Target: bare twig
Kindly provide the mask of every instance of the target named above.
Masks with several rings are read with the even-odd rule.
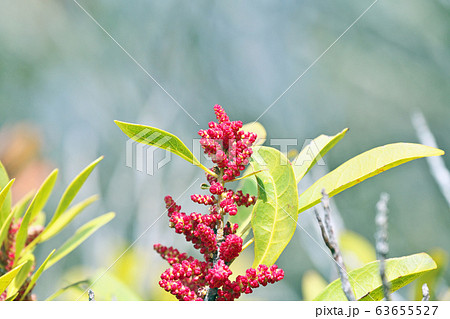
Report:
[[[87,300],[91,301],[95,301],[95,297],[94,293],[90,288],[88,291],[88,297],[89,299]]]
[[[390,284],[386,277],[386,269],[385,260],[387,257],[389,250],[389,246],[387,241],[388,233],[388,221],[387,212],[388,214],[387,204],[390,196],[386,193],[382,193],[379,200],[376,205],[377,212],[375,221],[377,226],[376,239],[376,251],[378,256],[379,262],[379,270],[382,283],[384,296],[386,301],[390,301]]]
[[[317,210],[315,210],[315,214],[321,230],[324,241],[326,245],[329,249],[334,259],[338,266],[338,271],[341,281],[343,291],[349,301],[355,301],[356,299],[349,281],[348,276],[339,247],[335,238],[333,228],[332,228],[330,215],[331,211],[329,203],[329,198],[325,191],[326,190],[322,190],[322,204],[324,208],[324,220],[323,222]]]
[[[427,157],[426,159],[430,168],[431,173],[438,185],[450,208],[450,171],[445,165],[443,158],[438,156],[433,157]],[[415,129],[420,142],[425,145],[433,147],[438,148],[436,141],[432,133],[427,124],[426,120],[424,116],[421,112],[415,112],[412,117],[412,123]]]
[[[422,292],[423,296],[422,301],[429,301],[430,297],[429,289],[426,283],[425,282],[422,286]]]

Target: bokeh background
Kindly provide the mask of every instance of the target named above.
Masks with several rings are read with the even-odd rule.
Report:
[[[97,276],[151,225],[156,222],[93,288],[105,299],[171,299],[157,285],[159,275],[167,266],[152,250],[153,243],[176,245],[180,250],[193,251],[190,245],[168,228],[166,215],[156,220],[164,211],[163,197],[168,193],[178,198],[196,178],[201,178],[179,201],[186,211],[199,208],[189,203],[189,195],[197,191],[203,177],[203,172],[176,157],[152,176],[125,166],[125,137],[113,123],[115,119],[156,126],[178,135],[189,145],[199,129],[213,119],[212,105],[223,104],[232,119],[253,122],[373,2],[340,0],[278,1],[95,1],[79,0],[80,4],[172,95],[200,125],[196,123],[157,85],[72,1],[43,1],[1,0],[0,5],[0,100],[1,158],[13,176],[20,176],[21,188],[16,187],[14,197],[39,184],[52,168],[60,167],[61,176],[47,210],[52,213],[64,188],[81,169],[100,155],[105,158],[88,181],[78,199],[98,192],[102,199],[76,220],[71,230],[102,213],[113,210],[118,216],[93,236],[68,258],[43,275],[35,291],[41,301],[69,283]],[[446,0],[380,0],[281,98],[258,120],[265,126],[269,138],[297,138],[300,149],[304,141],[323,133],[333,135],[348,126],[349,134],[325,157],[326,167],[319,167],[310,173],[311,182],[350,158],[373,147],[392,142],[419,142],[410,118],[414,111],[423,112],[440,148],[450,151],[450,1]],[[390,257],[401,256],[440,247],[445,253],[450,245],[450,209],[431,174],[426,160],[417,160],[378,176],[340,194],[334,200],[336,216],[340,226],[359,234],[373,244],[375,205],[382,191],[390,193]],[[316,269],[327,281],[336,278],[332,261],[299,229],[277,263],[286,270],[286,280],[270,288],[260,289],[248,299],[303,300],[302,277],[307,270]],[[71,234],[66,232],[39,248],[38,257],[43,258]],[[316,235],[317,229],[309,211],[300,215],[300,221],[308,231]],[[236,268],[240,272],[252,263],[250,249]],[[446,269],[438,291],[444,295],[450,272]],[[76,299],[81,292],[74,290],[61,295],[61,299]],[[411,298],[411,290],[400,291],[397,298]],[[446,154],[443,158],[448,168],[450,161]]]

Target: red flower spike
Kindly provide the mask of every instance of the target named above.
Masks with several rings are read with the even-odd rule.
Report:
[[[237,235],[231,234],[226,237],[226,241],[222,243],[220,247],[220,259],[224,260],[225,262],[229,262],[233,261],[236,257],[238,257],[240,253],[242,250],[243,239]]]
[[[235,282],[228,279],[232,273],[228,265],[241,254],[243,239],[235,234],[239,226],[228,222],[224,225],[224,215],[236,216],[238,206],[249,206],[255,204],[256,198],[239,190],[235,192],[224,188],[225,182],[234,180],[245,168],[252,154],[251,145],[256,141],[256,134],[242,131],[242,121],[231,121],[226,113],[220,105],[215,105],[214,110],[218,122],[210,122],[207,129],[197,132],[201,137],[200,144],[215,165],[211,170],[218,176],[205,175],[210,186],[208,195],[195,194],[190,197],[192,201],[199,204],[209,206],[209,213],[205,214],[195,213],[187,214],[181,211],[181,207],[169,196],[164,197],[171,227],[178,233],[184,235],[204,257],[205,261],[202,262],[184,253],[180,253],[177,249],[156,244],[153,248],[172,266],[161,275],[160,286],[181,300],[187,301],[196,300],[202,301],[208,296],[208,300],[235,300],[243,294],[252,293],[254,288],[279,281],[284,278],[284,272],[275,265],[268,267],[260,264],[257,269],[249,268],[244,275],[237,276]]]

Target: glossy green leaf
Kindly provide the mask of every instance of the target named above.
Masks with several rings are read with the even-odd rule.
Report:
[[[119,301],[141,301],[144,299],[136,293],[136,289],[130,287],[122,281],[111,272],[106,271],[106,269],[102,269],[92,278],[102,278],[96,282],[94,287],[92,288],[95,293],[95,297],[96,301],[112,301],[116,300]]]
[[[435,301],[441,279],[445,272],[447,268],[448,262],[448,252],[440,248],[435,248],[430,251],[429,254],[436,263],[437,265],[437,269],[433,271],[428,272],[415,281],[414,294],[414,300],[418,301],[422,300],[423,295],[422,290],[422,286],[426,283],[429,289],[430,296],[430,300]]]
[[[46,213],[44,211],[40,211],[35,218],[35,219],[30,222],[30,225],[33,226],[45,226],[46,217]]]
[[[129,123],[119,121],[115,121],[119,128],[131,139],[137,142],[167,150],[177,155],[191,163],[201,168],[209,174],[215,176],[217,175],[201,164],[198,160],[181,140],[177,136],[162,130],[153,127]]]
[[[111,212],[103,215],[92,220],[87,223],[78,229],[75,234],[64,243],[49,260],[45,268],[45,270],[49,268],[61,259],[70,253],[101,227],[107,223],[114,218],[115,214]]]
[[[51,221],[50,220],[49,226],[56,221],[59,217],[69,206],[78,193],[81,188],[89,176],[97,165],[103,158],[103,155],[87,166],[84,170],[75,177],[66,189],[62,196],[60,201],[54,214]]]
[[[254,144],[253,143],[253,147],[263,145],[266,140],[267,133],[264,127],[261,123],[257,122],[251,122],[253,123],[249,123],[242,126],[241,130],[245,132],[252,132],[257,134],[257,138]]]
[[[306,174],[317,162],[320,159],[332,148],[344,137],[348,130],[348,127],[339,133],[333,136],[321,135],[313,140],[312,140],[310,144],[303,148],[296,158],[292,162],[292,164],[296,178],[296,182],[299,183],[300,181]]]
[[[13,179],[11,180],[10,180],[8,184],[1,189],[0,194],[0,225],[2,224],[10,212],[10,204],[11,206],[10,197],[10,190],[15,180]],[[9,210],[2,211],[1,208],[2,208],[4,203],[5,203],[5,208],[8,208]],[[8,195],[9,197],[9,203],[8,200]]]
[[[297,185],[292,167],[285,156],[276,149],[262,146],[255,149],[252,158],[255,171],[265,169],[256,175],[258,183],[258,199],[253,209],[251,223],[254,235],[255,243],[255,257],[253,265],[255,267],[260,264],[264,264],[268,266],[274,264],[291,239],[296,229],[298,216],[297,212],[298,202],[298,198]]]
[[[94,195],[85,200],[66,211],[56,219],[54,223],[46,227],[42,233],[39,239],[40,243],[41,242],[45,241],[51,238],[57,234],[63,229],[82,211],[98,199],[98,195]]]
[[[439,156],[445,153],[441,150],[420,144],[404,143],[395,143],[375,148],[361,154],[349,160],[317,181],[300,195],[299,206],[299,213],[319,203],[322,197],[321,191],[324,189],[330,197],[331,197],[369,178],[394,167],[415,159],[432,156]]]
[[[11,296],[6,298],[5,301],[14,301],[16,297],[17,297],[19,293],[17,291],[17,293]]]
[[[339,236],[338,240],[340,248],[347,271],[353,270],[353,269],[361,267],[368,263],[376,260],[376,253],[375,249],[371,243],[367,239],[360,235],[356,233],[349,231],[343,231]]]
[[[35,191],[34,190],[29,192],[24,196],[13,206],[14,218],[19,218],[23,216],[28,206],[32,199],[35,195]]]
[[[83,281],[79,281],[66,286],[60,289],[46,299],[46,301],[51,301],[58,297],[65,292],[70,289],[75,288],[81,291],[84,291],[90,285],[90,281],[88,280],[81,280]],[[86,288],[82,288],[79,286],[83,285],[87,287]]]
[[[30,282],[27,287],[27,288],[23,294],[21,300],[23,300],[26,296],[33,288],[40,276],[43,272],[49,260],[54,253],[55,251],[54,249],[44,261],[38,269],[32,276]]]
[[[241,230],[247,225],[245,224],[250,222],[250,218],[253,206],[246,207],[244,206],[238,206],[238,212],[235,216],[230,216],[229,221],[232,223],[237,223],[240,227]],[[250,176],[246,178],[241,180],[240,179],[237,189],[241,190],[245,194],[249,194],[253,196],[257,196],[257,186],[255,176]],[[253,168],[250,164],[242,175],[244,176],[253,172]]]
[[[323,277],[317,272],[313,270],[309,270],[303,275],[302,280],[302,293],[304,301],[311,301],[316,297],[324,290],[327,285],[327,283]]]
[[[14,212],[12,210],[11,212],[3,223],[0,228],[0,248],[8,233],[9,228],[13,215]]]
[[[25,245],[28,234],[28,227],[30,223],[44,207],[52,191],[57,178],[58,170],[54,170],[47,178],[42,184],[29,206],[24,216],[20,227],[18,231],[16,242],[16,263],[21,253]]]
[[[11,206],[11,195],[8,189],[3,194],[3,190],[7,189],[7,188],[9,184],[9,189],[10,188],[12,184],[4,167],[2,163],[0,161],[0,188],[2,191],[0,194],[0,225],[2,222],[10,212]],[[4,196],[3,200],[2,196]]]
[[[405,286],[422,275],[436,268],[436,264],[430,256],[424,253],[420,253],[404,257],[388,259],[386,261],[386,276],[391,285],[391,293]],[[382,285],[379,273],[379,261],[375,261],[348,273],[349,280],[355,294],[356,300],[367,301],[378,301],[384,299]],[[318,301],[347,301],[346,297],[343,292],[340,279],[338,279],[329,284],[325,289],[315,300]]]
[[[19,260],[21,265],[23,262],[23,266],[18,273],[17,273],[8,290],[7,297],[9,297],[13,296],[18,293],[20,289],[24,283],[33,267],[35,260],[35,259],[34,255],[30,254],[29,254]]]
[[[22,263],[14,268],[12,270],[0,277],[0,294],[4,292],[8,287],[22,268],[25,264],[26,263]]]

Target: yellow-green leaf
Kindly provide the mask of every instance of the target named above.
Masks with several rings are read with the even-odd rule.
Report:
[[[438,288],[440,283],[440,280],[447,268],[448,262],[448,252],[443,249],[439,248],[433,248],[429,253],[429,254],[437,264],[437,269],[429,272],[425,274],[415,282],[414,293],[414,300],[418,301],[422,300],[423,295],[422,290],[422,286],[426,283],[429,289],[430,296],[430,300],[436,300],[436,296],[438,292]]]
[[[92,277],[94,278],[102,278],[97,281],[92,289],[94,290],[95,294],[95,299],[98,301],[110,301],[114,300],[121,301],[141,301],[144,299],[136,293],[135,287],[130,287],[111,272],[106,271],[106,269],[102,269]]]
[[[346,268],[349,271],[354,269],[359,268],[368,263],[376,260],[376,253],[375,249],[371,243],[367,239],[360,235],[356,233],[349,231],[343,231],[339,236],[338,240],[340,248]]]
[[[66,286],[60,289],[53,294],[44,300],[47,301],[51,301],[58,297],[62,294],[66,292],[68,290],[74,288],[78,290],[83,291],[89,287],[90,283],[90,281],[88,280],[83,280],[76,282]],[[86,288],[82,288],[79,286],[83,285],[87,287]]]
[[[19,260],[21,265],[23,262],[23,266],[18,273],[17,273],[8,290],[7,297],[9,297],[13,296],[18,293],[28,276],[34,264],[35,260],[35,259],[34,255],[30,254],[29,254]]]
[[[258,183],[258,199],[253,209],[251,221],[255,242],[255,257],[253,265],[255,267],[260,264],[264,264],[268,266],[274,264],[291,239],[296,229],[298,216],[297,212],[298,202],[298,193],[293,170],[287,158],[280,152],[273,148],[261,146],[255,149],[252,158],[255,171],[264,170],[256,175]]]
[[[304,301],[311,301],[316,297],[324,290],[327,285],[327,283],[323,277],[317,272],[313,270],[309,270],[303,275],[302,280],[302,293]]]
[[[369,178],[394,167],[415,159],[432,156],[439,156],[445,154],[442,150],[420,144],[404,143],[394,143],[372,149],[361,154],[349,160],[317,181],[300,195],[299,206],[299,213],[319,203],[322,197],[321,189],[325,189],[326,193],[331,197]]]
[[[14,213],[12,210],[8,216],[1,226],[0,231],[0,248],[2,244],[6,237],[7,236],[11,221],[14,214]]]
[[[22,217],[28,206],[30,202],[34,196],[35,195],[35,191],[34,190],[29,192],[24,196],[14,205],[12,209],[14,218],[18,218]]]
[[[69,206],[91,173],[97,165],[103,158],[103,155],[93,162],[86,167],[83,171],[76,176],[66,189],[62,196],[60,201],[54,214],[49,224],[50,225],[56,221],[59,217]]]
[[[404,257],[388,259],[386,261],[386,276],[391,286],[391,292],[394,292],[410,283],[422,275],[436,268],[436,264],[430,256],[425,253],[420,253]],[[356,300],[367,301],[378,301],[384,298],[382,285],[379,273],[379,261],[375,261],[348,273],[349,280],[355,294]],[[328,285],[322,293],[313,300],[320,301],[346,301],[347,299],[343,292],[340,279],[337,279]]]
[[[162,130],[153,127],[129,123],[118,121],[114,121],[122,131],[131,139],[137,142],[148,145],[155,146],[159,148],[167,150],[177,155],[191,163],[201,168],[209,174],[214,176],[218,176],[203,165],[198,160],[181,140],[177,136]]]
[[[321,158],[343,138],[347,132],[349,128],[346,128],[339,133],[333,136],[321,135],[313,140],[312,140],[310,144],[303,148],[296,158],[292,162],[292,164],[296,178],[296,182],[299,183],[300,181],[306,174],[317,162]]]
[[[26,296],[33,288],[40,276],[45,269],[46,265],[53,254],[54,254],[55,250],[53,250],[34,274],[32,276],[27,288],[23,294],[21,300],[23,300]]]
[[[0,294],[4,292],[8,287],[25,264],[26,263],[22,263],[14,268],[13,269],[2,276],[0,278]]]
[[[16,242],[16,263],[20,255],[25,245],[28,234],[28,227],[30,223],[44,207],[50,195],[56,181],[58,170],[54,170],[47,178],[42,184],[40,188],[34,197],[27,210],[24,216],[20,227],[18,231]]]
[[[45,267],[45,270],[49,268],[61,259],[70,253],[101,227],[107,223],[114,218],[115,214],[111,212],[103,215],[92,220],[85,224],[76,231],[76,233],[63,244],[50,259]]]
[[[257,134],[257,138],[253,146],[259,146],[263,144],[266,140],[267,133],[264,127],[261,123],[257,122],[254,122],[246,124],[241,128],[242,131],[247,132],[252,132]]]
[[[51,238],[57,234],[63,229],[82,211],[98,199],[98,195],[94,195],[85,200],[66,211],[56,219],[54,223],[46,227],[42,233],[39,239],[40,243],[41,242],[45,241]]]
[[[238,206],[238,212],[235,216],[230,216],[229,221],[232,223],[236,223],[239,225],[239,229],[245,228],[246,224],[250,222],[250,218],[253,206],[246,207],[244,206]],[[245,194],[249,193],[252,197],[257,195],[257,187],[256,180],[254,176],[250,176],[241,180],[240,180],[238,188],[240,190]],[[244,176],[253,172],[253,168],[250,164],[242,175]]]
[[[10,212],[11,206],[11,195],[9,191],[9,189],[12,185],[12,184],[4,167],[2,163],[0,161],[0,188],[2,191],[0,194],[0,223],[1,225],[3,221]]]

